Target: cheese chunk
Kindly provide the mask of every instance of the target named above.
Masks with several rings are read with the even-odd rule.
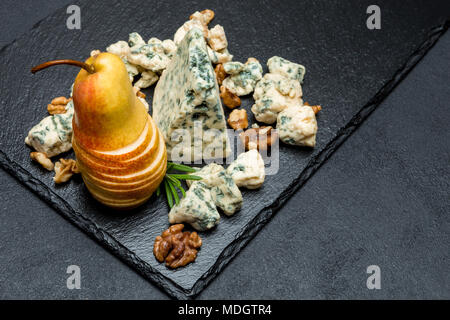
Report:
[[[262,74],[263,70],[261,65],[257,59],[253,58],[249,58],[245,64],[237,62],[228,62],[224,64],[224,68],[226,72],[231,72],[231,75],[223,80],[223,86],[230,90],[233,93],[239,96],[243,96],[251,93],[255,88],[256,83],[262,78]]]
[[[277,128],[280,140],[285,143],[294,145],[314,147],[316,142],[317,124],[315,114],[312,108],[308,106],[292,106],[279,113],[277,120]]]
[[[293,80],[297,80],[302,84],[304,77],[306,71],[304,66],[290,61],[280,57],[275,56],[267,60],[267,65],[270,73],[279,74]]]
[[[220,216],[216,208],[210,189],[201,181],[195,181],[186,193],[186,196],[181,199],[179,204],[172,207],[169,213],[169,223],[173,224],[180,223],[189,223],[194,228],[199,231],[204,231],[212,228],[217,225],[220,219]]]
[[[127,56],[129,54],[130,50],[130,48],[127,42],[125,41],[119,41],[113,44],[112,44],[106,48],[106,51],[110,53],[114,54],[122,58]]]
[[[73,101],[72,99],[66,106],[66,113],[60,114],[56,114],[46,117],[42,120],[30,130],[25,140],[26,144],[34,148],[36,151],[45,153],[48,157],[52,157],[69,150],[72,148],[71,139],[72,141],[72,120],[74,112]]]
[[[127,57],[127,60],[133,64],[154,72],[160,72],[165,69],[170,61],[170,58],[166,54],[162,45],[162,41],[156,38],[151,38],[146,45],[145,42],[143,45],[141,41],[136,40],[137,44],[131,47]],[[130,34],[130,39],[134,39],[132,37],[135,33]],[[134,43],[134,41],[130,41],[128,42]]]
[[[194,28],[188,32],[178,47],[175,55],[161,76],[155,89],[153,104],[153,117],[165,139],[169,159],[197,160],[202,159],[222,158],[228,156],[230,150],[224,113],[220,100],[218,87],[213,69],[208,55],[205,41],[201,30]],[[203,136],[198,136],[200,131]]]
[[[228,44],[224,29],[221,25],[217,25],[215,26],[209,30],[208,37],[208,43],[213,50],[215,51],[219,51],[224,49],[227,48]]]
[[[197,172],[193,173],[195,175],[204,178],[200,181],[210,188],[215,205],[222,210],[225,214],[229,216],[233,214],[241,208],[243,200],[242,195],[238,187],[232,178],[220,164],[212,163],[207,165]],[[188,185],[192,185],[192,180],[187,180]]]
[[[229,53],[228,49],[223,49],[219,51],[215,51],[211,48],[208,45],[207,47],[209,58],[210,58],[212,63],[215,64],[230,62],[234,56]]]
[[[238,187],[244,187],[248,189],[256,189],[261,187],[264,181],[265,177],[265,171],[264,162],[260,154],[256,149],[253,149],[239,155],[236,160],[231,163],[227,169],[228,175],[229,173]]]
[[[152,71],[148,70],[149,71],[144,71],[141,73],[141,77],[135,84],[136,87],[141,88],[146,88],[152,85],[158,81],[159,77],[157,74]]]
[[[302,94],[302,89],[300,83],[278,74],[266,73],[262,80],[256,85],[254,95],[255,103],[251,109],[258,121],[270,124],[274,123],[276,121],[278,113],[291,106],[299,106],[303,105]]]

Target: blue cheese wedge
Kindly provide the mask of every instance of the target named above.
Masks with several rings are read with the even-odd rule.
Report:
[[[276,122],[278,113],[291,106],[299,106],[303,105],[302,94],[302,89],[299,81],[293,80],[278,74],[266,73],[262,80],[257,83],[254,94],[255,103],[251,109],[254,114],[256,119],[260,122],[271,124]]]
[[[268,59],[267,64],[270,73],[279,74],[293,80],[298,80],[301,84],[303,81],[306,70],[304,66],[290,61],[285,59],[278,56],[275,56]]]
[[[212,228],[219,223],[220,216],[217,210],[209,187],[201,181],[195,181],[186,193],[186,196],[181,199],[178,205],[173,206],[169,213],[169,223],[173,224],[180,223],[188,223],[194,228],[199,231],[204,231]]]
[[[302,146],[314,147],[316,142],[317,124],[315,114],[312,108],[308,106],[292,106],[279,113],[277,120],[277,128],[280,140],[287,144]]]
[[[66,113],[47,116],[30,130],[25,140],[26,144],[34,148],[36,151],[45,153],[48,157],[52,157],[69,150],[72,148],[71,139],[72,141],[72,120],[74,112],[73,101],[72,99],[66,106]]]
[[[207,37],[208,33],[208,28],[206,23],[200,19],[195,18],[187,21],[178,29],[174,35],[174,42],[177,46],[182,42],[186,35],[189,31],[195,28],[201,30],[203,34],[204,37]]]
[[[256,85],[258,81],[262,78],[262,74],[263,70],[261,65],[257,59],[253,58],[249,58],[245,64],[240,63],[236,62],[228,62],[224,64],[224,68],[227,73],[230,72],[231,75],[223,80],[223,86],[230,90],[233,93],[239,96],[243,96],[249,94],[254,91]]]
[[[205,40],[201,30],[193,27],[180,43],[174,56],[166,69],[162,74],[155,89],[153,103],[153,117],[158,127],[161,131],[165,139],[169,159],[197,160],[227,157],[230,152],[224,113],[220,99],[218,87],[212,65],[208,55]],[[199,136],[198,132],[204,133]]]
[[[228,216],[232,215],[241,208],[243,200],[241,192],[231,176],[226,171],[222,166],[212,162],[200,170],[193,174],[202,177],[201,182],[205,184],[209,188],[210,188],[213,200],[216,206],[222,210]],[[188,185],[192,185],[192,180],[187,180]]]
[[[256,189],[261,187],[265,179],[265,172],[264,161],[259,152],[255,149],[253,149],[239,155],[236,160],[231,163],[227,168],[227,172],[232,178],[238,187],[244,187],[248,189]]]

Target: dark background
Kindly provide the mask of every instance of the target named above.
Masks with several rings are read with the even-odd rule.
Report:
[[[450,246],[450,168],[450,133],[448,124],[450,120],[450,35],[448,31],[412,72],[371,116],[288,202],[250,243],[200,295],[199,299],[242,299],[278,298],[293,299],[331,298],[450,298],[449,258]],[[64,219],[0,168],[0,298],[79,298],[83,299],[106,298],[164,299],[168,296],[148,282]],[[1,31],[0,46],[7,44],[57,8],[71,3],[67,1],[3,1],[1,5]],[[82,277],[81,290],[67,290],[66,285],[66,267],[71,264],[80,265]],[[381,290],[367,290],[366,285],[366,267],[373,264],[381,267]]]

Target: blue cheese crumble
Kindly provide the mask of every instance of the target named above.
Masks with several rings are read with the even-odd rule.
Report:
[[[25,139],[25,143],[35,149],[36,151],[45,153],[48,157],[52,157],[69,150],[72,148],[71,139],[72,141],[72,120],[74,112],[73,101],[72,99],[66,106],[66,112],[62,114],[57,114],[46,117],[31,129]]]
[[[293,80],[298,80],[301,84],[303,81],[306,70],[304,66],[290,61],[285,59],[278,56],[275,56],[268,59],[267,64],[270,73],[279,74]]]
[[[291,106],[299,106],[303,105],[302,94],[302,89],[299,81],[293,80],[278,74],[266,73],[262,80],[258,82],[255,88],[254,95],[253,95],[255,102],[251,109],[258,121],[271,124],[276,122],[278,113]]]
[[[209,188],[210,188],[213,200],[216,206],[222,210],[222,212],[228,216],[232,215],[241,208],[243,200],[241,192],[231,176],[226,171],[221,165],[212,162],[193,174],[202,177],[202,182]],[[192,180],[187,180],[188,185],[192,184]]]
[[[223,84],[222,85],[228,89],[233,93],[239,96],[243,96],[249,94],[254,91],[255,87],[257,83],[262,77],[263,70],[261,65],[257,59],[253,58],[249,58],[245,64],[237,62],[230,62],[224,63],[224,68],[227,73],[230,72],[231,75],[223,80]]]
[[[287,144],[302,146],[314,147],[316,142],[317,123],[314,111],[310,106],[292,106],[279,113],[277,120],[277,128],[280,140]]]
[[[248,189],[256,189],[261,187],[264,182],[265,178],[265,170],[264,161],[261,155],[256,149],[253,149],[241,154],[227,167],[227,172],[232,178],[238,187],[244,187]]]
[[[216,208],[212,194],[210,189],[207,185],[200,181],[195,181],[186,193],[185,197],[183,197],[178,205],[172,207],[169,213],[169,224],[184,223],[188,223],[194,228],[199,231],[204,231],[212,228],[220,222],[220,216]]]

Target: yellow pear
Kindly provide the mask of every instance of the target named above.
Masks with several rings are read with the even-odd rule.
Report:
[[[82,68],[75,80],[73,90],[74,113],[73,122],[73,135],[72,144],[83,179],[88,189],[97,200],[108,206],[119,209],[128,209],[138,206],[148,200],[161,182],[165,174],[167,161],[167,154],[163,137],[142,103],[134,93],[125,65],[119,57],[109,53],[101,53],[82,62],[70,60],[58,60],[47,62],[32,69],[33,73],[52,65],[61,64],[72,64]]]

